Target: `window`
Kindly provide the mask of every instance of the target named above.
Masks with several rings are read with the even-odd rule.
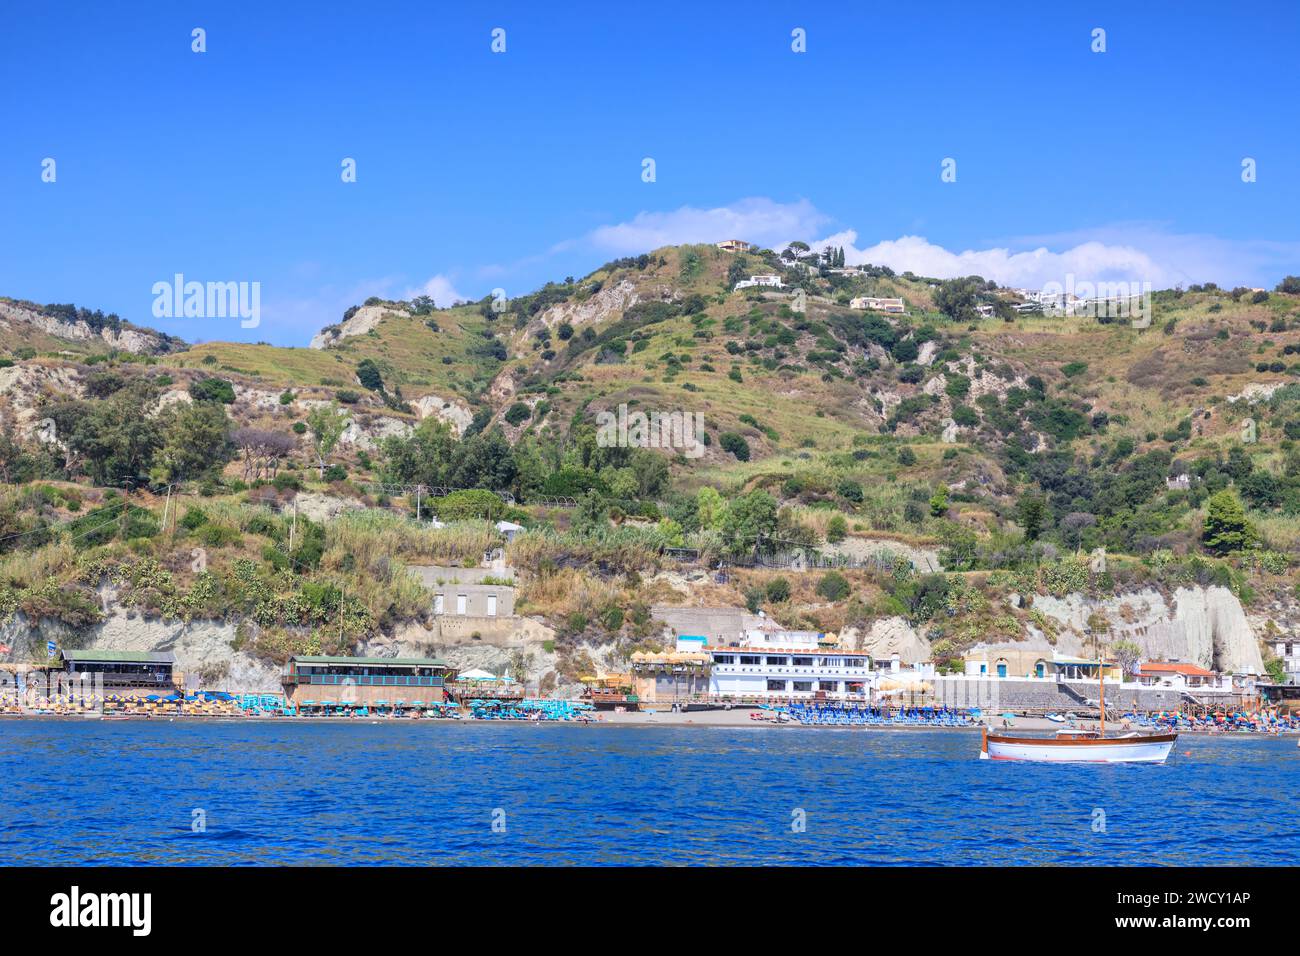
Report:
[[[714,662],[717,664],[734,664],[735,660],[735,655],[727,654],[721,654],[714,657]]]
[[[814,658],[810,657],[795,657],[793,660],[793,665],[800,667],[812,667],[814,663]]]
[[[793,690],[796,692],[812,692],[812,681],[799,681],[797,680],[793,682]]]
[[[832,692],[837,690],[837,681],[819,681],[819,689],[823,691],[828,691]]]
[[[758,665],[762,663],[762,657],[755,655],[741,655],[740,660],[740,664],[753,665]]]
[[[767,681],[767,689],[769,692],[776,691],[784,692],[787,688],[787,681],[783,680],[769,679]]]
[[[766,659],[766,665],[775,665],[784,666],[788,664],[789,659],[783,656],[779,657],[769,656]]]

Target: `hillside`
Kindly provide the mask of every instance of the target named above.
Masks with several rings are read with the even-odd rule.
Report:
[[[108,580],[155,615],[247,618],[257,625],[249,647],[266,660],[305,645],[344,649],[389,640],[421,618],[421,596],[389,562],[472,561],[497,540],[477,519],[509,516],[533,528],[508,550],[522,579],[521,606],[548,629],[547,667],[570,680],[597,654],[616,667],[620,655],[657,638],[645,610],[655,601],[749,603],[789,625],[849,631],[862,641],[900,641],[950,663],[979,640],[1047,640],[1077,647],[1093,628],[1054,624],[1018,595],[1087,595],[1118,636],[1121,619],[1143,619],[1124,595],[1162,606],[1183,588],[1226,588],[1246,609],[1255,640],[1293,628],[1300,617],[1292,570],[1300,554],[1300,294],[1200,287],[1155,292],[1149,328],[1114,319],[1014,311],[1023,298],[996,285],[801,264],[764,251],[734,255],[711,246],[677,246],[622,260],[512,300],[436,308],[428,301],[360,303],[303,348],[209,342],[192,347],[120,321],[0,300],[0,412],[4,414],[5,558],[0,583],[8,612],[83,626],[95,620],[93,592]],[[596,415],[626,410],[702,414],[703,450],[602,447]],[[758,566],[720,584],[692,575],[724,558],[741,566],[799,551],[852,565],[843,583]],[[416,484],[507,492],[511,500],[465,493],[420,504],[452,523],[436,532],[406,518],[417,506],[400,487]],[[191,569],[185,556],[197,541],[210,551],[219,586]],[[904,315],[850,308],[857,296],[901,297]],[[732,290],[739,278],[778,274],[784,287]],[[1238,623],[1229,643],[1204,653],[1247,660]],[[287,539],[294,509],[315,538]],[[676,567],[664,549],[686,548],[697,569]],[[166,586],[135,580],[145,566],[166,574]],[[876,559],[882,554],[908,556],[915,573]],[[314,633],[343,614],[336,640]],[[1104,570],[1084,558],[1101,547],[1109,555]],[[192,523],[176,525],[181,495]],[[103,514],[106,531],[85,522]]]

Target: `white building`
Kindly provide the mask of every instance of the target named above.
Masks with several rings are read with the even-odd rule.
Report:
[[[889,298],[866,296],[854,297],[850,302],[850,308],[861,310],[869,310],[900,314],[905,313],[905,306],[902,298]]]
[[[516,535],[526,529],[523,526],[509,521],[499,520],[495,526],[497,531],[503,535],[508,543],[513,541]]]
[[[739,290],[744,288],[757,287],[784,288],[784,284],[779,275],[771,274],[773,275],[753,275],[749,279],[738,281],[734,287],[734,290]]]
[[[825,640],[825,635],[806,631],[772,631],[753,630],[745,632],[741,640],[730,646],[712,646],[704,649],[711,659],[709,689],[710,695],[779,699],[815,698],[861,700],[867,698],[874,677],[870,653],[840,650]]]
[[[1186,690],[1231,689],[1231,677],[1224,678],[1195,664],[1177,661],[1144,661],[1139,663],[1133,676],[1136,681],[1143,686],[1168,688]]]
[[[754,247],[748,242],[736,239],[729,239],[715,243],[716,247],[722,250],[735,253],[745,253],[751,251]]]
[[[1275,654],[1283,663],[1286,676],[1286,682],[1292,684],[1300,684],[1300,640],[1283,640],[1274,642],[1273,648]]]

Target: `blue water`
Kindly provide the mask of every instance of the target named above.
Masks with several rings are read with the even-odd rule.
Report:
[[[978,735],[961,731],[667,727],[495,726],[440,723],[84,722],[29,720],[0,722],[0,851],[5,862],[27,864],[887,864],[1295,864],[1300,858],[1300,753],[1293,739],[1182,738],[1165,766],[1042,766],[977,760]],[[195,809],[206,815],[206,832],[192,831]]]

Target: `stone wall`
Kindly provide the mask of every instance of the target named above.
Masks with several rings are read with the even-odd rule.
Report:
[[[933,680],[936,701],[940,705],[961,708],[978,707],[986,711],[1011,710],[1073,711],[1083,713],[1096,707],[1099,689],[1095,682],[1061,682],[1006,679],[975,679],[955,677],[938,677]],[[1167,688],[1113,688],[1107,685],[1107,713],[1123,710],[1154,711],[1175,710],[1185,701],[1179,691]],[[1234,699],[1225,694],[1225,700]]]

